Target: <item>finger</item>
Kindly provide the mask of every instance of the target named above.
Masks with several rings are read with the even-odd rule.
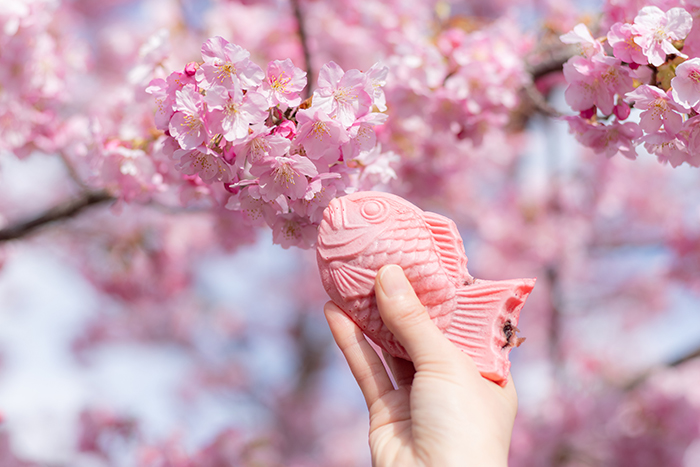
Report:
[[[369,408],[386,393],[395,390],[380,358],[367,341],[359,328],[345,313],[332,302],[328,302],[324,308],[324,312],[334,338],[345,358],[353,375],[357,382]]]
[[[426,310],[416,295],[410,283],[399,266],[389,265],[382,268],[377,275],[375,290],[377,303],[382,320],[406,350],[417,369],[423,364],[429,362],[445,362],[447,357],[458,349],[448,340],[431,320]]]
[[[410,387],[412,383],[416,370],[412,362],[410,361],[392,356],[385,351],[383,351],[384,358],[391,371],[397,387]]]

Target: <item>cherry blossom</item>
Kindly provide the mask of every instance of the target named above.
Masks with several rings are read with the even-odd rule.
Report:
[[[662,342],[663,327],[679,330],[677,309],[691,303],[681,328],[690,331],[700,273],[696,170],[700,163],[699,37],[697,0],[610,0],[591,12],[584,27],[580,11],[565,2],[536,2],[524,9],[512,2],[353,1],[335,2],[102,0],[26,0],[0,2],[0,228],[5,236],[32,224],[42,226],[0,245],[0,311],[2,321],[17,319],[37,338],[62,306],[89,296],[85,323],[72,314],[59,321],[76,325],[42,339],[42,347],[71,334],[60,356],[84,382],[113,373],[110,354],[134,348],[175,358],[179,374],[160,383],[168,417],[144,388],[152,378],[123,377],[121,372],[151,360],[133,357],[117,372],[120,380],[132,382],[132,402],[101,391],[99,408],[77,397],[59,408],[79,424],[39,454],[45,429],[64,423],[51,415],[42,427],[26,421],[41,419],[71,384],[35,405],[42,383],[27,392],[12,372],[26,366],[13,347],[25,341],[0,332],[0,392],[8,397],[10,383],[27,403],[1,407],[0,465],[202,466],[243,465],[367,465],[366,410],[347,393],[352,377],[329,341],[320,308],[327,298],[319,283],[312,251],[321,214],[332,198],[359,190],[384,189],[456,220],[472,265],[479,277],[539,276],[543,288],[524,311],[527,344],[512,363],[522,401],[508,465],[698,465],[698,358],[669,366],[678,355],[658,350],[684,333]],[[64,281],[43,278],[52,265],[30,268],[32,255],[67,264],[71,276],[85,283],[68,299],[52,300],[50,315],[35,315],[26,305],[59,292],[34,293],[35,287]],[[577,142],[561,133],[553,115],[562,113]],[[29,271],[31,285],[17,284],[16,270]],[[38,380],[61,372],[59,365],[46,374],[37,366]],[[583,52],[560,66],[572,53],[572,43]],[[157,363],[153,380],[169,367]]]
[[[564,75],[569,85],[566,90],[565,95],[566,101],[574,110],[583,111],[595,106],[607,115],[611,114],[615,105],[614,98],[616,93],[623,94],[632,89],[632,79],[616,58],[607,56],[596,56],[590,59],[578,56],[570,59],[564,66]]]
[[[381,113],[387,110],[384,88],[389,70],[388,66],[384,66],[377,63],[372,66],[365,74],[369,89],[368,93],[371,97],[374,105]]]
[[[347,133],[349,140],[342,145],[343,157],[346,161],[356,158],[360,153],[371,150],[375,147],[377,140],[374,128],[378,125],[383,124],[387,118],[386,114],[376,113],[371,113],[360,118],[349,128]]]
[[[697,115],[685,121],[681,133],[684,135],[687,142],[688,151],[687,158],[687,162],[694,167],[700,167],[700,119]]]
[[[563,117],[570,123],[570,130],[582,144],[610,158],[619,153],[629,159],[634,159],[637,157],[635,141],[642,136],[642,130],[636,123],[630,122],[621,123],[615,121],[610,125],[592,124],[577,116]]]
[[[663,132],[658,132],[645,135],[639,139],[644,143],[645,149],[649,152],[656,155],[660,162],[666,162],[670,163],[672,167],[677,167],[687,160],[689,155],[688,148],[684,141],[676,136]]]
[[[294,246],[308,247],[316,243],[317,226],[308,222],[306,219],[295,214],[285,214],[279,216],[272,227],[273,235],[273,239],[284,248],[288,248]]]
[[[635,18],[631,31],[638,36],[633,39],[641,48],[643,53],[648,59],[650,64],[658,67],[666,61],[666,55],[673,54],[686,57],[673,46],[672,41],[684,39],[690,31],[692,26],[692,18],[688,12],[682,8],[672,8],[666,12],[655,6],[644,6]]]
[[[601,43],[593,38],[587,26],[583,23],[579,23],[571,31],[559,37],[563,43],[570,44],[577,44],[581,47],[582,55],[589,58],[605,52]]]
[[[648,63],[648,59],[644,54],[641,47],[635,40],[636,35],[633,31],[633,26],[628,23],[617,22],[611,26],[610,30],[607,35],[608,42],[613,48],[613,55],[617,58],[624,62],[644,65]]]
[[[232,175],[230,166],[216,155],[206,152],[202,152],[196,149],[191,150],[183,149],[175,150],[174,156],[180,160],[178,168],[184,173],[190,175],[197,174],[204,182],[209,182],[214,180],[224,182],[230,182]]]
[[[288,195],[292,200],[304,197],[308,184],[307,177],[313,177],[319,173],[313,163],[307,158],[297,155],[292,155],[288,157],[282,156],[264,159],[251,168],[251,173],[259,177],[260,193],[263,200],[268,201],[276,199],[279,195],[284,194]]]
[[[366,90],[367,84],[365,75],[358,70],[350,70],[346,72],[334,62],[330,62],[322,67],[319,73],[318,87],[314,92],[313,100],[314,106],[322,110],[330,117],[336,119],[343,127],[348,127],[358,118],[369,112],[372,102],[372,98]],[[374,86],[370,85],[373,96],[374,94]]]
[[[345,187],[340,173],[328,172],[326,173],[320,173],[312,178],[309,182],[304,196],[292,202],[291,207],[295,213],[307,219],[314,224],[320,224],[323,216],[323,211],[337,194],[343,192]]]
[[[263,95],[253,91],[249,91],[244,95],[241,89],[235,86],[229,89],[217,86],[210,89],[204,100],[212,112],[208,120],[210,132],[215,133],[220,129],[223,136],[227,141],[233,142],[248,137],[250,125],[263,122],[268,114],[268,103]]]
[[[205,123],[204,102],[201,95],[195,91],[192,87],[186,87],[181,90],[176,91],[176,96],[174,108],[175,111],[170,120],[169,125],[170,134],[175,138],[183,149],[195,149],[206,141],[209,136]]]
[[[264,77],[264,71],[249,59],[250,53],[236,44],[232,44],[218,36],[207,40],[202,46],[202,56],[205,62],[196,72],[197,81],[207,88],[218,85],[228,88],[234,85],[239,85],[243,90],[260,85]]]
[[[349,139],[345,128],[336,120],[332,118],[321,108],[312,107],[308,109],[300,110],[297,114],[297,118],[298,124],[295,142],[303,146],[306,155],[313,160],[322,160],[327,163],[331,163],[339,158],[340,152],[340,145]]]
[[[298,106],[301,102],[301,98],[299,92],[305,88],[307,83],[306,72],[294,66],[291,60],[287,58],[284,60],[276,60],[268,64],[266,77],[262,83],[261,90],[268,98],[269,106],[275,106],[283,103],[285,108],[288,106]]]
[[[686,113],[686,110],[674,101],[670,91],[666,92],[654,86],[642,85],[633,91],[626,94],[626,98],[634,103],[635,108],[643,111],[640,116],[640,126],[646,133],[653,133],[659,130],[663,124],[665,130],[670,134],[675,134],[679,132],[683,123],[681,113]]]
[[[674,100],[688,109],[695,108],[700,105],[700,58],[692,58],[682,63],[676,67],[675,76],[671,81],[672,93]]]
[[[234,151],[237,155],[237,159],[242,163],[246,161],[250,163],[256,163],[261,161],[266,157],[275,157],[285,155],[289,150],[291,143],[288,139],[276,133],[268,134],[269,130],[264,125],[254,126],[251,127],[251,132],[244,142],[234,145]]]

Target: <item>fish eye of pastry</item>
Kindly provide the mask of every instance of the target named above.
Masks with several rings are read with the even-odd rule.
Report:
[[[382,202],[375,200],[369,200],[362,204],[361,213],[363,217],[370,221],[376,221],[380,219],[386,212],[386,206]]]

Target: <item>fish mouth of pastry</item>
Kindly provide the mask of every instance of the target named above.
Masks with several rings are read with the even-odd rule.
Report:
[[[335,198],[331,200],[325,213],[327,218],[326,220],[331,227],[336,230],[342,227],[342,211],[344,206],[339,198]]]

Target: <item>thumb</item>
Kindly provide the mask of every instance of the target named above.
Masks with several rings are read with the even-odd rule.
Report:
[[[406,350],[417,369],[428,361],[432,364],[442,362],[448,365],[450,355],[459,351],[442,333],[432,321],[426,309],[421,303],[402,269],[396,265],[383,266],[378,273],[375,285],[375,293],[378,307],[382,320]]]

